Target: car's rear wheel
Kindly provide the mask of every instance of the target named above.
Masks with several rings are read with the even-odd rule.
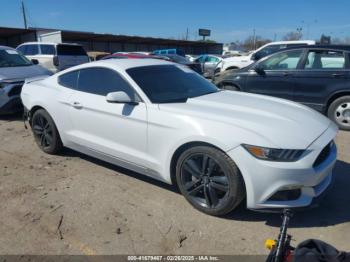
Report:
[[[31,122],[32,129],[36,142],[42,151],[49,154],[56,154],[61,150],[63,146],[56,126],[53,120],[49,114],[44,109],[40,109],[35,111],[32,117]]]
[[[177,162],[176,169],[176,178],[179,189],[184,196],[194,207],[203,212],[208,214],[217,216],[224,215],[232,211],[245,198],[245,189],[243,179],[238,168],[231,158],[221,151],[213,147],[207,146],[195,146],[182,153]]]
[[[332,102],[328,109],[328,117],[332,120],[338,125],[340,129],[345,130],[350,130],[350,96],[344,96],[339,98]]]

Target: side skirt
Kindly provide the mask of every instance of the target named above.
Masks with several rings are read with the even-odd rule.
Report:
[[[114,165],[122,167],[140,174],[148,176],[152,178],[166,183],[168,184],[170,183],[165,180],[164,180],[160,174],[154,170],[136,164],[104,153],[75,143],[70,143],[68,147],[74,150],[87,155],[98,159],[109,163]]]

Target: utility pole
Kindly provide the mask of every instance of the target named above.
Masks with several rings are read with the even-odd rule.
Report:
[[[253,50],[257,49],[256,48],[256,31],[257,30],[253,29]]]
[[[189,34],[189,29],[187,27],[186,34],[186,38],[185,38],[187,42]]]
[[[302,27],[300,27],[296,29],[298,33],[298,39],[299,37],[298,41],[299,40],[302,38]]]
[[[27,24],[27,20],[25,11],[24,2],[23,1],[21,2],[22,6],[22,11],[24,23],[25,30],[26,29],[28,28]]]

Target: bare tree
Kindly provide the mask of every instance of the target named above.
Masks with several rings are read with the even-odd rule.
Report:
[[[249,36],[244,40],[242,44],[241,44],[244,49],[249,50],[253,50],[254,48],[254,36],[252,35],[250,36]],[[258,48],[270,42],[272,40],[263,38],[260,36],[255,36],[255,48]]]
[[[301,31],[290,31],[292,32],[288,32],[283,38],[283,40],[288,41],[296,40],[300,40],[302,38],[302,34]]]

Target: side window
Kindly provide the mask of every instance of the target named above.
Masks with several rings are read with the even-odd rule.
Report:
[[[40,45],[41,53],[41,54],[48,55],[54,55],[55,53],[55,49],[54,45]]]
[[[289,51],[276,54],[263,61],[259,64],[259,66],[266,70],[291,70],[296,69],[300,59],[303,52],[303,50],[293,50]]]
[[[314,69],[319,70],[338,69],[342,69],[345,68],[345,58],[343,52],[333,51],[322,50],[319,50],[315,51],[309,51],[306,61],[305,65],[305,69],[309,69],[310,70]]]
[[[89,68],[80,70],[79,78],[78,83],[78,90],[80,91],[98,95],[105,96],[109,93],[112,92],[124,91],[131,97],[136,96],[133,90],[125,80],[116,72],[110,69],[102,68]]]
[[[206,59],[206,56],[201,56],[197,58],[196,57],[195,62],[200,63],[204,63]]]
[[[35,55],[39,54],[39,52],[38,45],[34,45],[34,44],[32,45],[27,45],[25,51],[25,55]]]
[[[303,46],[304,46],[308,45],[304,43],[299,43],[297,44],[287,44],[286,46],[287,48],[291,48]]]
[[[62,75],[58,77],[58,83],[63,86],[69,88],[73,89],[77,89],[77,87],[79,71],[74,71]]]
[[[17,48],[17,52],[18,50],[21,54],[25,55],[25,47],[27,46],[21,46]]]
[[[271,54],[278,51],[283,48],[281,45],[269,45],[254,54],[254,59],[257,60],[258,60]]]
[[[209,56],[207,58],[207,62],[214,63],[218,63],[219,61],[219,59],[215,57]]]

